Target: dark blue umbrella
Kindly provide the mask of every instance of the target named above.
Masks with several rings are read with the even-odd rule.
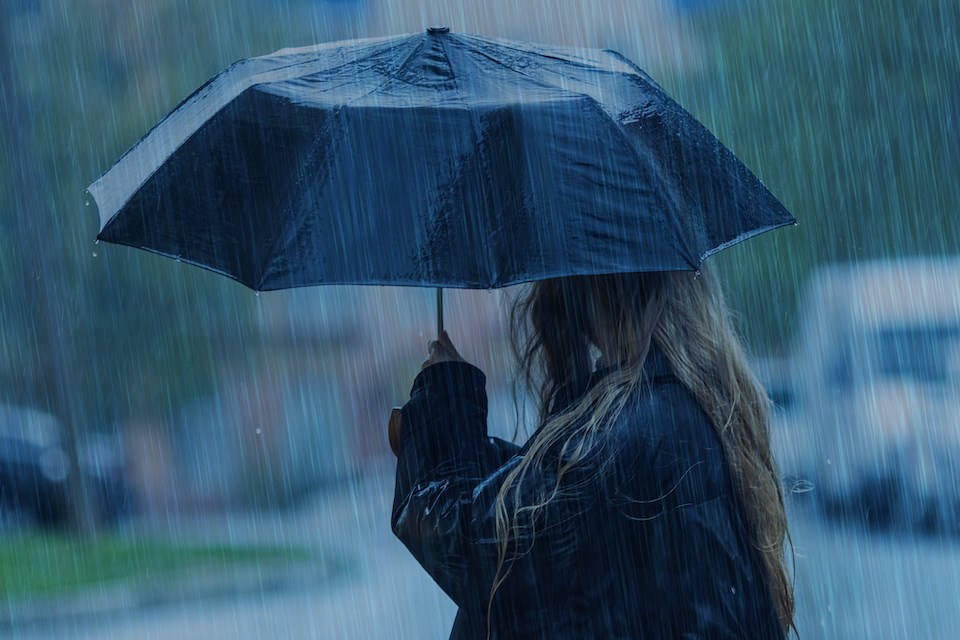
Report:
[[[324,284],[361,284],[493,288],[558,276],[661,270],[696,270],[708,255],[753,235],[797,221],[730,151],[637,66],[615,51],[553,47],[453,33],[444,27],[416,34],[324,44],[238,61],[199,88],[159,123],[88,189],[100,210],[99,240],[145,249],[224,274],[258,291]]]

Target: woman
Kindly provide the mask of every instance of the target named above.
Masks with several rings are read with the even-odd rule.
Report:
[[[429,345],[430,355],[414,383],[409,402],[391,416],[391,436],[398,458],[392,530],[459,607],[451,638],[738,638],[783,638],[793,628],[793,590],[783,561],[787,528],[782,490],[767,435],[771,402],[750,371],[714,274],[705,268],[698,274],[682,271],[563,278],[535,283],[513,309],[514,344],[527,384],[539,383],[540,426],[522,447],[486,435],[485,374],[461,358],[446,333]]]

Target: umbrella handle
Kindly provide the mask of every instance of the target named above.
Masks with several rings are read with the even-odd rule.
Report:
[[[436,299],[437,303],[437,307],[438,337],[442,334],[443,330],[443,288],[437,288],[436,291],[437,295]]]

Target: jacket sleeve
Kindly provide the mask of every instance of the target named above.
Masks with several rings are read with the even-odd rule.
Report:
[[[403,475],[405,490],[410,480],[448,475],[452,472],[464,472],[468,475],[484,476],[519,452],[520,447],[499,438],[487,436],[487,398],[485,390],[485,376],[479,368],[464,362],[448,362],[431,365],[415,378],[410,400],[402,407],[402,426],[398,452],[398,476]]]
[[[428,366],[416,377],[409,400],[403,407],[394,499],[391,521],[392,530],[441,588],[460,606],[466,598],[473,600],[490,590],[498,559],[495,522],[491,509],[503,476],[519,461],[517,446],[487,435],[487,403],[484,374],[477,368],[464,362],[444,362]]]

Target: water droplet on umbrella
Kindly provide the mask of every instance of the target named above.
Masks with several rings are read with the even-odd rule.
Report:
[[[92,253],[92,257],[96,258],[98,254],[96,253],[98,252],[94,251]]]

